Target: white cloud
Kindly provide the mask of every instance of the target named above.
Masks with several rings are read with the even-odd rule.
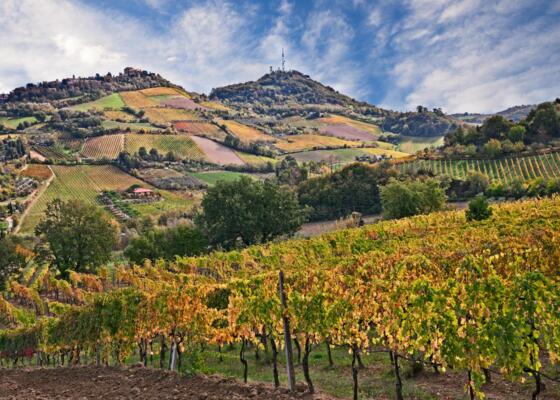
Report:
[[[560,91],[560,81],[556,78],[560,73],[560,50],[557,39],[560,35],[560,26],[538,17],[528,21],[521,22],[530,1],[503,1],[488,5],[482,5],[476,0],[451,1],[443,0],[410,0],[407,4],[409,13],[402,23],[403,28],[396,33],[391,43],[397,55],[391,75],[395,81],[396,87],[384,100],[385,104],[395,107],[404,100],[407,108],[411,109],[420,104],[430,107],[442,106],[447,112],[493,112],[513,105],[545,101],[556,97]]]

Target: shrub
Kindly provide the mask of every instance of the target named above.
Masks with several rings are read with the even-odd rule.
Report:
[[[471,221],[475,220],[478,221],[482,220],[487,219],[492,215],[492,210],[487,200],[484,196],[478,196],[471,200],[468,205],[468,209],[466,211],[466,217],[467,221]]]

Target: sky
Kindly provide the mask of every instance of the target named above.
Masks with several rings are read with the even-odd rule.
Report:
[[[285,50],[287,68],[298,70],[348,95],[383,107],[401,111],[414,109],[418,105],[441,108],[446,112],[495,112],[514,105],[538,103],[560,97],[560,0],[271,0],[267,1],[227,0],[0,0],[0,93],[31,82],[108,72],[117,73],[127,66],[139,67],[158,73],[189,90],[206,93],[215,87],[257,79],[281,62],[281,50]]]

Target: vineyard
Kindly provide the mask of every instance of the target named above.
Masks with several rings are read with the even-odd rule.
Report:
[[[88,138],[85,143],[81,152],[84,157],[95,159],[116,159],[120,152],[124,150],[124,134],[118,134],[116,135],[108,135],[91,138]]]
[[[23,233],[31,233],[36,225],[43,216],[48,204],[57,198],[64,200],[79,199],[89,204],[98,204],[97,199],[98,194],[104,190],[124,190],[134,184],[143,184],[139,180],[123,172],[117,168],[109,165],[102,166],[51,166],[55,177],[49,186],[31,207],[23,221],[20,231]]]
[[[41,155],[45,158],[51,160],[55,162],[64,161],[75,161],[75,156],[68,154],[62,149],[58,146],[34,146],[32,149]]]
[[[501,183],[507,183],[516,180],[527,180],[540,177],[547,178],[560,178],[560,153],[556,153],[517,157],[509,157],[501,159],[481,160],[418,160],[396,165],[401,171],[406,172],[421,169],[430,170],[437,174],[447,175],[455,178],[462,179],[466,177],[469,172],[480,172]]]
[[[192,120],[200,118],[191,111],[181,109],[169,108],[158,108],[144,108],[145,115],[151,122],[158,123],[170,123],[175,121],[186,120]]]
[[[191,138],[183,135],[167,135],[145,134],[126,134],[124,140],[124,150],[130,153],[137,153],[142,146],[149,152],[153,148],[157,150],[160,155],[165,156],[168,152],[172,152],[176,155],[184,159],[197,160],[206,160],[205,155]]]
[[[240,371],[246,381],[248,376],[247,349],[265,345],[271,357],[269,379],[279,386],[278,362],[280,351],[293,341],[301,351],[301,365],[308,392],[315,392],[314,377],[309,371],[318,347],[345,350],[352,363],[347,372],[351,377],[354,398],[361,396],[360,387],[364,369],[359,366],[370,353],[391,359],[393,385],[382,396],[403,399],[403,387],[410,378],[403,375],[405,365],[434,369],[434,381],[448,374],[460,381],[471,400],[482,396],[490,379],[505,379],[522,386],[510,386],[511,399],[522,398],[512,390],[531,393],[533,399],[559,399],[560,391],[558,383],[560,343],[560,197],[496,205],[491,219],[467,224],[463,212],[445,212],[376,224],[362,228],[340,231],[305,240],[294,240],[226,253],[216,252],[204,257],[180,258],[170,263],[145,264],[141,267],[121,265],[101,268],[96,276],[71,273],[69,282],[58,280],[50,271],[27,268],[19,279],[9,283],[8,301],[0,302],[6,323],[15,328],[0,332],[1,357],[12,361],[35,355],[39,363],[88,362],[121,364],[136,350],[145,366],[154,352],[161,362],[168,356],[170,369],[177,369],[189,356],[205,349],[238,344]],[[41,317],[33,324],[17,326],[17,308],[25,307]],[[367,373],[380,373],[375,367]]]

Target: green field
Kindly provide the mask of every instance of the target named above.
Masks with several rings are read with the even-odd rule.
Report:
[[[407,154],[396,151],[379,148],[348,148],[344,149],[324,150],[307,151],[303,152],[289,154],[300,162],[311,162],[332,161],[338,163],[347,163],[354,162],[357,156],[364,156],[381,155],[383,154],[397,158],[408,156]]]
[[[560,178],[560,153],[552,153],[552,154],[518,157],[510,157],[501,159],[489,160],[418,160],[411,162],[396,165],[402,172],[416,170],[421,168],[430,170],[437,174],[446,175],[456,178],[461,179],[465,178],[469,172],[480,172],[499,182],[504,183],[510,182],[516,179],[525,180],[533,179],[538,177],[549,178]]]
[[[106,96],[94,101],[73,106],[71,108],[78,111],[98,110],[115,109],[120,109],[126,105],[118,93],[113,93],[113,94]]]
[[[130,122],[128,123],[124,122],[120,122],[109,120],[103,120],[102,123],[102,127],[106,129],[119,129],[125,131],[125,130],[136,131],[161,131],[162,129],[154,126],[148,123],[136,123]]]
[[[17,129],[18,125],[23,122],[37,123],[37,119],[35,117],[31,116],[29,117],[14,118],[4,117],[0,117],[0,125],[2,125],[10,129]]]
[[[32,205],[23,221],[20,229],[21,233],[32,233],[34,228],[42,217],[49,203],[58,198],[66,201],[76,199],[92,204],[98,205],[97,197],[102,190],[125,190],[135,183],[144,187],[152,187],[115,167],[107,165],[93,166],[52,166],[55,177],[50,185]],[[143,215],[155,215],[170,210],[190,208],[192,204],[192,199],[187,200],[180,196],[166,191],[159,191],[165,200],[155,203],[131,206]]]
[[[399,145],[397,146],[397,150],[407,153],[412,154],[416,153],[418,151],[423,150],[426,148],[443,146],[444,136],[428,137],[423,137],[407,136],[401,135]]]
[[[250,175],[242,173],[230,171],[211,171],[209,172],[198,172],[190,173],[190,175],[210,185],[215,185],[219,181],[224,181],[228,182],[236,180],[243,176],[250,176]]]
[[[184,159],[199,160],[205,160],[206,158],[204,154],[192,139],[187,136],[181,135],[168,135],[146,134],[125,134],[125,150],[131,154],[137,152],[143,146],[148,152],[153,148],[157,149],[158,153],[164,157],[169,151]]]

